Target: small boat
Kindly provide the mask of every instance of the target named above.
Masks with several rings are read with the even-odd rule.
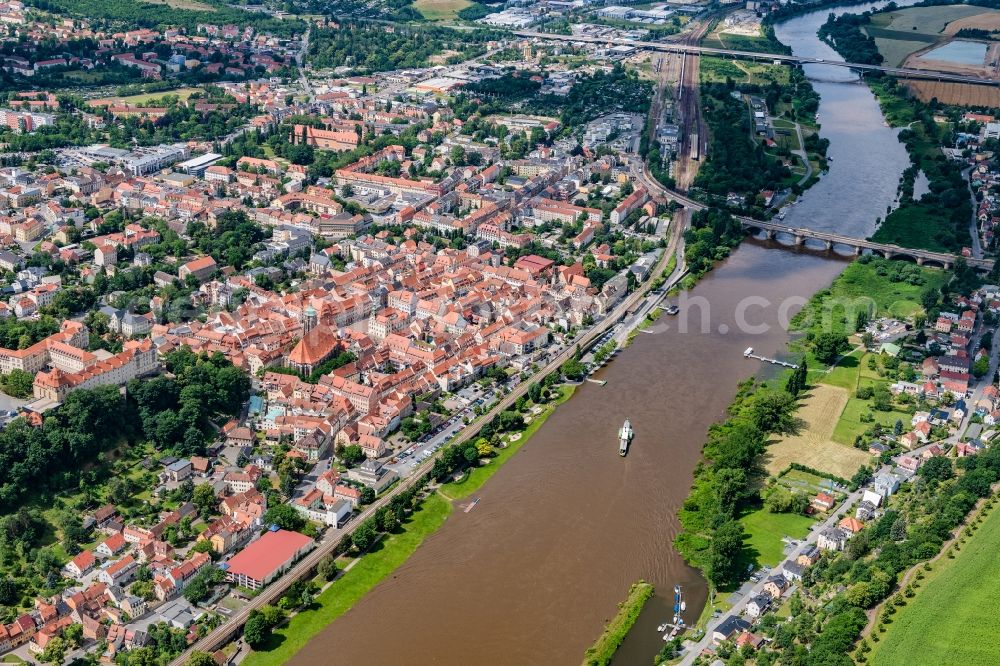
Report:
[[[619,453],[623,458],[627,453],[629,444],[633,436],[633,431],[630,424],[630,422],[627,418],[619,432]]]
[[[749,357],[753,352],[754,351],[752,347],[748,347],[744,352],[743,354],[745,357]]]
[[[668,623],[663,623],[657,627],[657,632],[663,632],[667,629]]]

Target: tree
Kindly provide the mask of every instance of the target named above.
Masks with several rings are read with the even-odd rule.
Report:
[[[988,356],[982,356],[975,361],[973,365],[973,374],[977,377],[984,377],[989,371],[990,361]]]
[[[878,411],[883,411],[887,412],[892,410],[892,394],[886,386],[879,386],[874,391],[872,404],[874,409]]]
[[[272,507],[264,514],[263,519],[264,523],[268,525],[276,525],[282,529],[293,531],[299,531],[306,525],[306,520],[298,511],[288,504],[279,504]]]
[[[341,453],[341,458],[348,466],[352,466],[358,464],[364,460],[366,456],[363,449],[358,445],[355,444],[344,447]]]
[[[739,569],[738,560],[742,547],[744,532],[742,524],[734,520],[729,520],[718,527],[712,537],[708,557],[707,576],[716,587],[724,587],[738,582]]]
[[[339,570],[336,564],[335,558],[331,556],[326,556],[320,563],[317,568],[317,572],[327,581],[331,581],[335,579]]]
[[[795,407],[794,397],[783,391],[763,390],[758,393],[753,402],[750,416],[751,422],[760,432],[769,433],[790,433],[795,431],[796,423],[793,414]]]
[[[5,606],[15,606],[20,599],[20,594],[18,586],[15,580],[8,576],[0,578],[0,605]]]
[[[388,533],[394,532],[398,526],[396,515],[389,507],[384,507],[377,515],[378,528],[383,532]]]
[[[65,658],[66,652],[68,647],[65,640],[61,637],[57,636],[49,640],[44,650],[39,656],[41,662],[55,664],[62,664]]]
[[[218,504],[213,486],[208,483],[202,483],[195,487],[191,499],[192,503],[197,506],[202,517],[206,517],[212,514]]]
[[[374,544],[378,534],[376,529],[371,519],[361,523],[355,530],[352,535],[352,543],[359,551],[364,552]]]
[[[32,393],[32,388],[34,379],[33,375],[23,370],[15,368],[3,378],[3,390],[13,397],[18,398],[24,398],[29,397]]]
[[[269,636],[271,632],[271,628],[268,624],[263,614],[257,611],[252,611],[244,627],[244,639],[250,647],[256,649],[262,646]]]
[[[831,364],[837,359],[841,352],[847,349],[849,345],[848,339],[845,335],[832,332],[824,332],[815,337],[813,341],[813,350],[814,354],[819,361],[827,365]]]
[[[208,653],[200,651],[193,651],[184,666],[217,666],[215,659]]]
[[[63,636],[74,648],[79,648],[83,643],[84,638],[83,635],[83,625],[81,624],[74,623],[65,628]]]
[[[583,379],[586,374],[586,368],[577,358],[571,358],[564,363],[560,368],[561,373],[569,380],[576,381]]]
[[[926,479],[931,482],[938,482],[950,479],[953,475],[953,470],[951,461],[945,457],[939,456],[935,456],[926,461],[917,471],[918,475]]]
[[[363,486],[360,491],[360,496],[359,501],[363,504],[370,504],[376,500],[376,494],[373,487],[367,486]]]

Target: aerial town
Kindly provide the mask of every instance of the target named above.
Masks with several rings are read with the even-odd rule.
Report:
[[[988,555],[1000,542],[995,493],[1000,481],[1000,264],[996,263],[1000,201],[1000,10],[991,2],[843,7],[838,2],[669,0],[655,3],[295,0],[231,6],[214,0],[11,2],[0,4],[0,659],[6,663],[178,666],[363,663],[583,663],[880,665],[995,662],[999,653],[987,640],[957,646],[958,630],[986,608],[1000,569]]]

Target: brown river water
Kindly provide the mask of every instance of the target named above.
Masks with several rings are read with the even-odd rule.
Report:
[[[742,356],[747,346],[766,356],[780,356],[789,338],[783,323],[811,294],[830,283],[843,267],[843,261],[807,251],[793,252],[749,240],[698,284],[677,318],[664,317],[597,375],[607,386],[585,383],[480,491],[481,502],[469,513],[455,511],[396,572],[312,640],[290,662],[296,666],[339,664],[579,664],[585,650],[597,637],[632,583],[642,578],[656,585],[656,591],[616,656],[615,663],[648,665],[663,643],[655,627],[670,617],[673,585],[684,585],[688,622],[695,621],[705,601],[706,586],[699,573],[686,565],[671,546],[678,529],[677,512],[688,492],[708,426],[723,417],[741,379],[774,371]],[[830,138],[831,169],[785,217],[788,224],[866,237],[892,200],[907,157],[893,130],[886,127],[872,94],[846,71],[817,65],[807,70],[822,98],[819,113],[823,136]],[[797,53],[833,59],[837,55],[816,40],[815,32],[830,10],[824,10],[778,25],[777,35]],[[637,435],[626,458],[618,457],[616,432],[628,417]]]

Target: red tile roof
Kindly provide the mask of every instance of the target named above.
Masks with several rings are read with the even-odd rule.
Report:
[[[262,581],[266,579],[282,565],[292,558],[296,552],[305,547],[312,539],[300,533],[284,530],[278,530],[273,532],[269,532],[248,546],[230,560],[227,572],[234,575],[244,575],[255,580]]]

